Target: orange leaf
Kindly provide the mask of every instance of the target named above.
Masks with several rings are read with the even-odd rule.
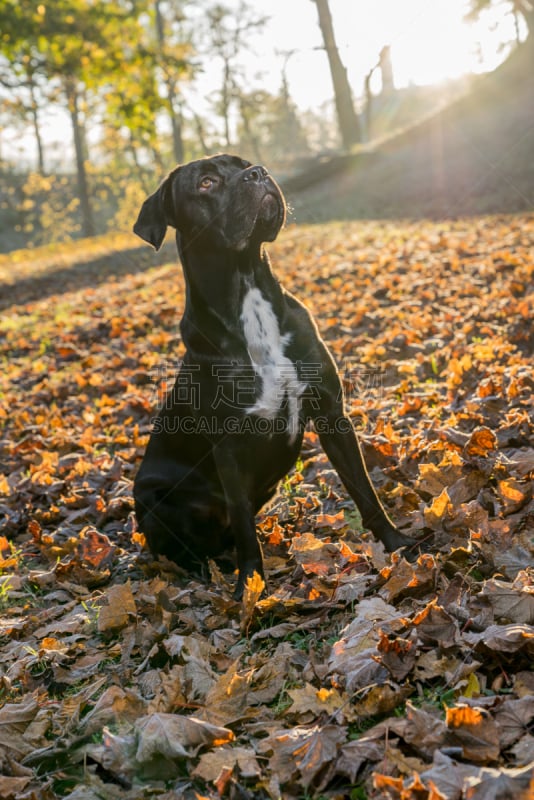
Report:
[[[317,527],[330,527],[334,530],[344,527],[346,523],[344,512],[343,510],[336,514],[320,514],[315,517],[315,522]]]
[[[473,431],[465,447],[464,451],[467,455],[474,456],[486,456],[489,451],[494,450],[497,446],[497,438],[493,431],[483,425]]]

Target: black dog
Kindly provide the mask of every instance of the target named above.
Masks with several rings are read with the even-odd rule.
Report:
[[[344,413],[341,383],[334,363],[307,309],[276,281],[262,243],[274,240],[285,220],[285,202],[277,184],[262,166],[254,166],[233,155],[218,155],[177,167],[144,203],[133,231],[159,250],[169,225],[174,227],[186,282],[186,304],[180,330],[187,350],[177,380],[156,420],[134,487],[137,519],[154,556],[160,553],[187,567],[200,557],[216,555],[232,544],[236,546],[239,574],[235,596],[242,595],[245,579],[256,571],[263,576],[262,554],[255,527],[255,515],[273,495],[280,480],[296,462],[307,421],[312,419],[326,453],[361,512],[364,523],[389,551],[412,543],[390,521],[371,484],[352,425]]]

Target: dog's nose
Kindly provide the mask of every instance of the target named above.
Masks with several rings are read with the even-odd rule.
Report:
[[[268,175],[268,172],[263,166],[259,165],[255,165],[247,168],[244,172],[243,179],[245,181],[252,181],[258,183],[263,182]]]

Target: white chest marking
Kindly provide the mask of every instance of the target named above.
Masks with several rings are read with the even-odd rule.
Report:
[[[254,406],[248,409],[248,413],[271,419],[275,418],[287,396],[288,410],[288,422],[287,429],[292,442],[295,438],[298,431],[299,407],[299,400],[307,385],[300,382],[293,362],[286,356],[284,351],[290,339],[290,334],[281,335],[277,318],[270,303],[264,298],[259,289],[251,288],[245,296],[242,308],[241,319],[248,350],[255,371],[262,379],[262,391]]]

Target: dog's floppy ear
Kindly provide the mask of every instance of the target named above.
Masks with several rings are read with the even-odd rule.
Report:
[[[172,184],[179,167],[166,177],[155,192],[144,201],[134,226],[133,231],[145,241],[150,243],[156,250],[160,249],[165,236],[168,225],[175,225],[173,218]]]

